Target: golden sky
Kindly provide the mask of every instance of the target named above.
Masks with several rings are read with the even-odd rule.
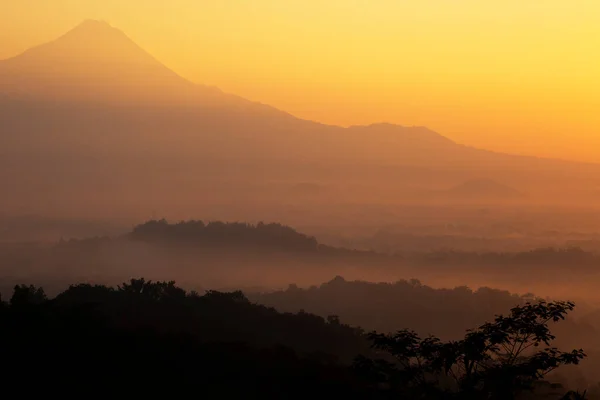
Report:
[[[425,125],[461,143],[502,151],[600,162],[600,0],[589,0],[159,0],[0,0],[0,59],[11,57],[34,45],[51,40],[88,18],[104,20],[127,33],[131,38],[176,72],[195,82],[218,86],[223,90],[279,107],[300,117],[338,125],[365,124],[384,121],[406,125]]]

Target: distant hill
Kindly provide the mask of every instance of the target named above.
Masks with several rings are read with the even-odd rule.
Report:
[[[535,194],[543,201],[561,201],[567,192],[572,203],[574,196],[600,184],[600,166],[495,153],[461,145],[425,127],[408,127],[386,124],[342,128],[300,119],[273,107],[224,93],[216,88],[187,81],[143,50],[122,32],[103,22],[87,21],[52,42],[35,47],[11,59],[0,61],[0,124],[4,129],[0,133],[0,183],[12,189],[3,197],[4,210],[24,212],[108,212],[139,212],[147,215],[158,207],[164,210],[196,211],[199,205],[248,200],[245,188],[256,182],[318,182],[325,186],[335,184],[348,201],[398,201],[404,188],[426,185],[438,187],[449,181],[469,181],[483,175],[492,180],[510,182]],[[255,202],[280,201],[275,197],[264,196]],[[326,190],[321,192],[324,205],[331,201]]]
[[[251,300],[287,312],[295,312],[303,310],[325,316],[334,314],[354,325],[358,325],[368,330],[390,332],[401,327],[410,327],[423,335],[436,335],[449,339],[455,339],[463,335],[468,326],[479,324],[495,314],[499,314],[524,301],[522,297],[505,291],[483,288],[474,291],[465,286],[448,289],[437,289],[424,285],[416,279],[398,281],[393,283],[383,282],[373,283],[362,281],[348,281],[339,276],[334,279],[320,285],[306,289],[291,285],[285,290],[257,293],[248,293]],[[457,304],[468,305],[470,312],[465,314]],[[382,307],[382,303],[392,305],[390,308]],[[421,318],[425,314],[429,318]]]
[[[523,193],[511,187],[489,179],[478,179],[476,180],[469,180],[440,193],[443,197],[444,196],[456,199],[496,199],[500,200],[525,198]]]
[[[317,251],[318,243],[316,239],[298,232],[290,227],[275,223],[265,224],[261,222],[255,225],[244,223],[229,223],[217,221],[206,223],[202,221],[184,221],[172,224],[164,220],[154,220],[135,226],[129,235],[130,239],[153,243],[169,243],[199,246],[219,247],[223,246],[227,247],[274,248],[282,250],[303,251]]]

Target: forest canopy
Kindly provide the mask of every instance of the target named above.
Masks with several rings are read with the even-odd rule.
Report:
[[[48,390],[64,389],[62,377],[105,391],[138,389],[138,394],[167,390],[176,391],[202,387],[203,393],[224,396],[260,396],[264,398],[304,398],[316,391],[324,395],[352,398],[387,398],[391,395],[411,395],[428,399],[508,399],[532,391],[545,381],[547,373],[563,365],[577,364],[586,356],[581,349],[562,351],[551,345],[555,337],[550,329],[551,324],[563,319],[575,306],[568,302],[536,302],[514,307],[509,313],[466,333],[463,340],[445,342],[433,337],[422,338],[408,329],[388,334],[374,332],[367,334],[361,329],[344,324],[335,315],[324,318],[303,312],[283,313],[251,302],[240,292],[187,292],[172,282],[153,282],[135,278],[116,287],[85,284],[72,285],[53,299],[49,299],[42,288],[29,285],[17,285],[7,303],[0,303],[1,339],[4,361],[9,367],[5,389],[29,380],[44,384]],[[61,368],[32,368],[31,359],[64,361]],[[138,387],[136,375],[152,381],[154,385]],[[450,376],[455,380],[450,386],[444,383]]]

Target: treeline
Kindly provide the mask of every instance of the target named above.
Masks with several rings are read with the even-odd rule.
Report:
[[[71,286],[53,299],[48,299],[41,287],[18,285],[8,301],[0,303],[0,339],[3,364],[7,369],[3,374],[3,390],[22,389],[34,384],[45,393],[77,393],[77,387],[104,393],[130,392],[136,396],[180,393],[192,390],[199,395],[227,398],[254,396],[260,394],[262,398],[304,398],[316,389],[332,396],[337,392],[353,398],[353,392],[360,393],[362,389],[353,383],[355,377],[347,367],[358,353],[371,352],[361,330],[307,313],[279,313],[273,309],[251,303],[241,292],[224,293],[211,291],[205,293],[187,292],[172,282],[151,282],[136,278],[115,288],[99,285],[80,284]]]
[[[313,395],[359,399],[418,398],[427,399],[480,399],[557,398],[567,392],[562,386],[545,383],[549,372],[563,365],[577,364],[586,357],[582,350],[562,351],[552,346],[551,324],[564,318],[575,306],[567,302],[537,302],[514,307],[510,312],[472,330],[459,340],[446,342],[433,337],[422,338],[410,330],[403,329],[392,334],[370,333],[345,325],[334,315],[326,319],[303,312],[289,314],[252,303],[240,292],[187,292],[172,282],[156,282],[134,279],[115,288],[88,284],[73,285],[53,299],[48,299],[41,287],[18,285],[7,302],[0,302],[0,350],[3,362],[3,390],[46,394],[81,395],[83,390],[94,395],[128,394],[138,397],[187,395],[191,392],[200,396],[224,398],[303,399]],[[583,398],[577,393],[568,393],[570,399]]]
[[[171,282],[154,282],[141,279],[133,279],[115,288],[109,286],[84,284],[72,285],[52,299],[48,299],[42,288],[22,285],[16,286],[8,304],[18,308],[22,305],[42,306],[38,310],[50,311],[57,310],[84,310],[107,321],[112,321],[120,328],[128,330],[143,327],[166,333],[175,331],[192,335],[206,341],[247,341],[256,346],[282,345],[296,349],[303,355],[328,354],[340,360],[349,361],[357,352],[367,348],[361,338],[362,330],[337,323],[333,325],[325,318],[303,312],[295,313],[281,313],[272,308],[250,302],[241,291],[228,292],[210,291],[200,294],[194,291],[188,292]],[[263,326],[270,326],[273,331],[268,333]]]
[[[135,227],[129,235],[130,239],[151,242],[191,243],[196,245],[219,246],[269,247],[300,251],[317,251],[318,243],[315,238],[300,233],[290,227],[279,224],[271,223],[267,224],[260,222],[256,225],[238,222],[225,222],[217,221],[205,223],[201,221],[183,221],[172,224],[163,219],[149,221]]]

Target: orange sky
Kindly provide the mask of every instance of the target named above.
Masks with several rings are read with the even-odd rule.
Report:
[[[596,0],[516,0],[492,1],[470,0],[210,0],[21,0],[0,2],[0,58],[8,58],[36,44],[51,40],[88,18],[103,19],[122,30],[169,67],[192,81],[218,86],[225,91],[276,106],[301,117],[339,125],[364,124],[384,121],[407,125],[425,125],[457,141],[481,147],[524,154],[543,155],[600,162],[600,3]]]

